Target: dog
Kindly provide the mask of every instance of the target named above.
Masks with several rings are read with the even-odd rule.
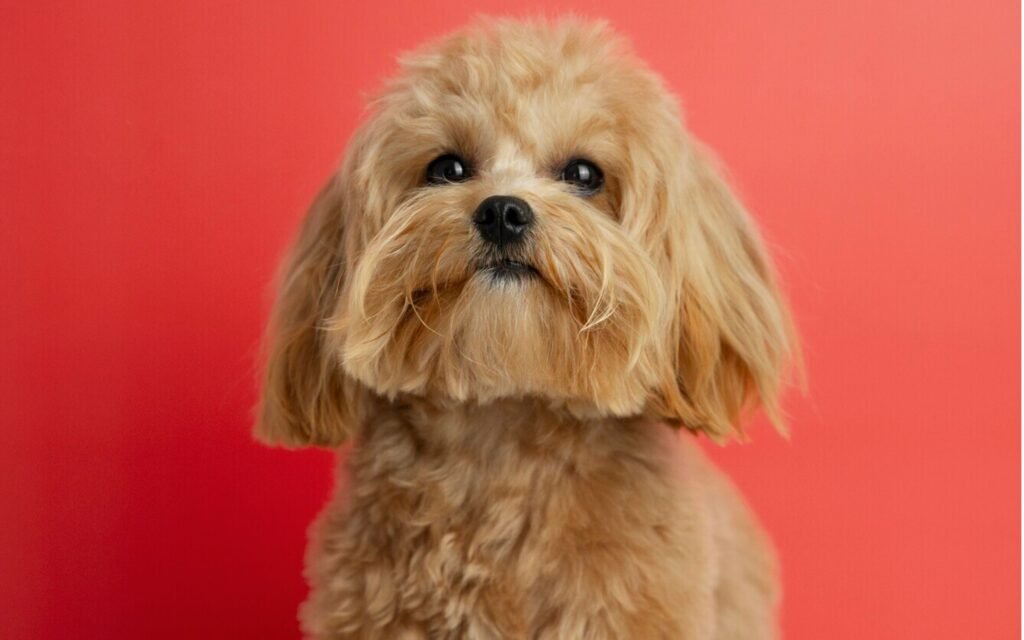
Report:
[[[402,59],[399,72],[372,101],[366,121],[354,133],[340,168],[315,199],[283,270],[268,333],[266,368],[256,430],[262,441],[288,447],[353,445],[350,456],[341,456],[339,490],[312,528],[306,569],[311,591],[298,616],[307,638],[494,639],[755,639],[776,637],[779,587],[772,545],[734,488],[681,430],[722,442],[742,436],[743,419],[758,406],[782,429],[779,400],[795,347],[790,318],[755,224],[725,182],[712,156],[684,128],[676,100],[606,25],[573,18],[558,20],[481,20]]]

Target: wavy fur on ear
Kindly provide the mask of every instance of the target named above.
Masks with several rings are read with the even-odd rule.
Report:
[[[310,210],[281,276],[278,295],[267,334],[268,348],[264,382],[256,427],[256,436],[266,443],[293,446],[311,445],[336,446],[348,438],[356,427],[364,390],[343,372],[336,356],[325,343],[323,325],[335,306],[343,285],[344,259],[344,216],[341,210],[345,205],[340,178],[334,177],[320,192]]]
[[[776,427],[786,433],[778,399],[788,364],[793,358],[796,347],[791,321],[757,228],[748,213],[721,177],[714,157],[696,142],[687,144],[686,176],[682,178],[677,214],[683,227],[673,251],[680,309],[673,332],[679,346],[676,369],[677,394],[667,393],[669,410],[689,428],[702,430],[717,441],[743,435],[742,422],[745,412],[760,406]]]

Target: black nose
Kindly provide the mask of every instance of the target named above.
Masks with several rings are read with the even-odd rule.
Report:
[[[487,241],[500,247],[520,241],[534,220],[533,212],[526,202],[518,198],[510,196],[491,196],[482,201],[473,216],[473,221],[480,235]]]

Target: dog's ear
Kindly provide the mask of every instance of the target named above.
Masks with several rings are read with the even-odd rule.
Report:
[[[276,301],[267,333],[265,373],[255,432],[258,439],[266,443],[293,446],[313,445],[336,446],[345,441],[356,428],[364,390],[343,372],[339,358],[329,349],[324,331],[324,324],[336,308],[344,283],[345,198],[340,178],[334,177],[321,191],[308,212],[289,259],[283,264]]]
[[[664,417],[703,432],[719,441],[743,434],[741,421],[747,410],[760,406],[779,430],[785,432],[778,401],[782,379],[795,348],[789,313],[777,287],[773,271],[755,224],[719,173],[712,155],[692,141],[685,143],[683,176],[665,200],[676,210],[665,213],[673,218],[667,243],[669,268],[676,296],[670,304],[675,316],[671,323],[671,343],[679,345],[674,355],[674,380],[659,393]]]

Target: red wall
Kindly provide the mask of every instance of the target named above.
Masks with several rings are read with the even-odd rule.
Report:
[[[360,111],[359,96],[392,68],[395,53],[464,22],[476,11],[523,13],[548,4],[485,0],[432,2],[186,2],[1,3],[0,12],[0,627],[5,638],[295,637],[294,609],[305,591],[300,572],[305,527],[324,500],[330,481],[330,454],[265,450],[249,440],[254,355],[269,304],[267,281],[302,212],[336,161]],[[588,0],[573,3],[581,13],[608,17],[683,97],[693,129],[720,151],[774,246],[805,340],[811,392],[789,399],[793,436],[787,443],[760,425],[753,444],[713,452],[754,502],[778,542],[785,567],[784,625],[789,638],[1017,638],[1020,630],[1019,6],[926,0],[765,3],[700,0],[676,3]]]

